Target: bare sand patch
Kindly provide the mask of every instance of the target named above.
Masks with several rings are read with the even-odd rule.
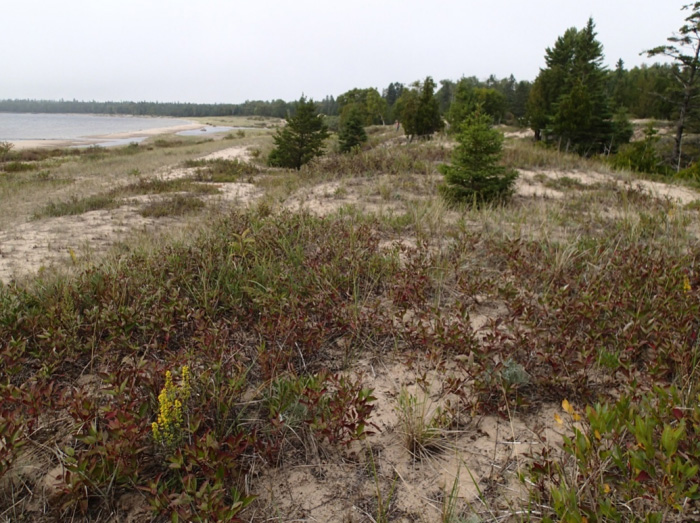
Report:
[[[92,211],[80,215],[51,218],[15,224],[0,232],[0,281],[8,282],[11,278],[34,274],[43,267],[74,264],[85,255],[103,253],[118,242],[125,241],[133,231],[156,230],[183,221],[175,218],[144,218],[137,212],[141,206],[174,195],[168,192],[167,195],[140,195],[128,197],[125,204],[116,209]],[[219,194],[200,197],[203,201],[225,205],[249,205],[262,195],[262,190],[250,183],[213,183],[219,190]],[[244,161],[248,158],[246,147],[237,146],[207,155],[205,159],[221,158],[228,159],[238,158]],[[166,180],[191,176],[195,169],[179,168],[168,168],[156,176]]]
[[[503,133],[506,138],[529,139],[534,139],[534,131],[531,129],[523,129],[515,131],[507,131]]]
[[[362,375],[364,386],[373,389],[375,407],[371,419],[373,433],[362,442],[354,442],[345,449],[330,450],[320,442],[305,441],[305,455],[299,464],[287,463],[278,468],[262,470],[254,482],[261,497],[259,501],[286,521],[300,517],[310,521],[373,521],[379,510],[379,496],[391,521],[439,522],[450,497],[455,504],[457,513],[479,515],[484,509],[483,501],[489,500],[506,508],[525,495],[518,480],[518,474],[528,455],[542,448],[545,440],[552,444],[561,438],[551,427],[557,406],[546,407],[531,415],[512,415],[510,419],[493,416],[481,416],[463,420],[458,426],[441,433],[438,449],[422,457],[412,454],[406,443],[399,400],[400,394],[408,394],[426,404],[426,416],[432,416],[456,397],[442,393],[446,376],[459,373],[456,367],[427,369],[422,366],[412,368],[403,362],[378,362],[364,360],[353,366],[353,375]]]
[[[101,210],[88,212],[77,216],[67,216],[47,219],[20,224],[6,231],[0,231],[0,281],[8,281],[13,277],[31,274],[54,263],[71,263],[76,261],[78,254],[83,254],[86,250],[90,252],[103,252],[118,240],[126,238],[132,229],[146,227],[154,223],[154,220],[148,220],[137,214],[135,206],[126,205],[113,210]]]
[[[426,185],[430,185],[434,181],[432,177],[422,176],[399,178],[394,175],[381,175],[374,178],[350,178],[339,181],[327,182],[308,187],[303,187],[295,192],[284,201],[283,208],[292,211],[304,210],[320,216],[326,216],[346,207],[353,207],[363,212],[376,214],[405,212],[418,200],[428,200],[431,196],[430,191],[426,192]]]
[[[256,186],[250,183],[217,183],[216,185],[222,194],[210,197],[212,199],[217,199],[227,201],[232,201],[245,204],[249,204],[253,202],[262,195],[262,191]]]
[[[218,159],[231,160],[238,160],[242,162],[248,162],[251,158],[248,147],[244,146],[235,146],[229,148],[214,152],[198,158],[200,160],[214,160]],[[159,172],[157,176],[165,180],[170,180],[189,177],[194,175],[197,168],[173,167],[169,167]]]
[[[202,159],[207,160],[219,159],[232,160],[237,159],[241,161],[249,161],[251,158],[249,148],[245,146],[237,146],[217,151],[202,157]]]
[[[609,174],[592,171],[577,171],[565,172],[551,169],[534,171],[526,170],[520,170],[520,176],[517,182],[517,193],[524,196],[539,196],[555,198],[563,198],[564,192],[546,187],[537,177],[542,176],[553,181],[569,178],[587,186],[602,184],[612,184],[622,187],[626,187],[644,192],[658,199],[668,199],[682,205],[687,204],[700,198],[700,193],[689,188],[677,185],[633,178],[619,174]]]

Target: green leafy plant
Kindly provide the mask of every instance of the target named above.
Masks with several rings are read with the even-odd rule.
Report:
[[[614,167],[619,168],[625,168],[636,172],[656,174],[669,174],[670,170],[664,163],[662,158],[658,151],[658,144],[659,140],[658,131],[654,126],[654,122],[649,122],[644,130],[644,139],[622,146],[617,154],[612,157],[611,162]]]
[[[0,162],[4,162],[9,155],[11,151],[14,147],[14,144],[8,141],[3,141],[1,142],[0,143]]]
[[[695,399],[685,408],[677,388],[665,389],[656,387],[643,396],[640,403],[633,403],[628,395],[613,403],[600,403],[585,408],[585,413],[578,412],[566,399],[562,402],[565,418],[555,414],[556,421],[566,430],[563,436],[563,454],[557,456],[546,446],[530,467],[530,474],[543,498],[536,501],[550,503],[556,516],[564,521],[603,520],[619,520],[630,512],[644,515],[654,521],[673,513],[681,517],[689,511],[689,502],[700,499],[698,474],[700,454],[697,444],[697,422],[700,418],[700,398]]]

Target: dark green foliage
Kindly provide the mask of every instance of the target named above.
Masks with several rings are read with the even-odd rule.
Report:
[[[268,159],[270,166],[293,168],[298,170],[312,159],[323,154],[323,143],[329,134],[327,128],[322,119],[317,113],[315,103],[302,96],[296,105],[296,114],[288,118],[285,126],[278,129],[273,139],[275,146]]]
[[[594,20],[590,19],[584,29],[569,28],[556,42],[553,48],[547,48],[545,59],[547,67],[541,71],[532,88],[528,105],[530,124],[535,133],[536,138],[557,144],[560,149],[573,150],[585,156],[608,151],[615,146],[612,118],[606,84],[606,74],[602,64],[603,57],[602,46],[596,39]]]
[[[340,152],[349,152],[367,141],[368,137],[364,128],[362,115],[359,108],[355,106],[348,112],[342,121],[339,136]]]
[[[436,97],[438,100],[441,114],[445,114],[452,105],[455,98],[455,92],[457,84],[454,81],[445,79],[440,81],[440,87],[436,93]]]
[[[458,132],[460,123],[481,104],[481,111],[492,116],[495,123],[504,121],[510,125],[520,125],[526,113],[526,105],[532,84],[528,81],[517,81],[513,75],[506,78],[498,79],[492,74],[486,81],[482,81],[475,77],[464,77],[456,82],[449,80],[440,80],[441,86],[436,95],[440,104],[440,110],[452,127],[453,131]]]
[[[459,143],[453,154],[452,165],[443,164],[438,168],[445,178],[445,184],[440,187],[441,192],[448,201],[455,202],[465,201],[479,204],[494,201],[505,201],[511,196],[515,180],[518,175],[517,171],[498,165],[502,151],[503,135],[491,127],[491,118],[485,114],[475,113],[467,118],[457,139]]]
[[[649,122],[644,132],[645,137],[643,140],[622,146],[619,151],[612,159],[612,165],[618,168],[625,168],[637,172],[655,174],[668,174],[669,169],[664,164],[658,150],[659,137],[657,136],[658,132],[654,127],[653,122]]]
[[[387,102],[375,88],[361,89],[355,88],[339,96],[337,100],[341,122],[346,119],[350,111],[359,111],[363,125],[384,124],[387,111]]]
[[[649,66],[644,64],[627,71],[623,70],[620,79],[618,70],[611,74],[619,77],[613,83],[610,89],[613,102],[618,105],[627,107],[630,113],[637,118],[650,118],[660,120],[669,120],[673,118],[674,106],[669,96],[675,82],[672,77],[671,66],[667,64],[656,64]]]
[[[610,148],[611,152],[615,152],[614,147],[619,144],[627,144],[633,136],[634,131],[633,126],[629,119],[628,114],[624,107],[621,107],[614,115],[612,124],[613,128],[613,133]]]
[[[672,99],[676,102],[678,114],[674,139],[673,159],[677,172],[681,167],[682,141],[685,128],[693,110],[697,108],[698,86],[700,82],[700,2],[695,2],[682,8],[691,10],[691,14],[685,18],[685,23],[677,33],[667,39],[671,45],[663,45],[647,51],[647,56],[660,56],[670,57],[673,61],[671,72],[674,79],[675,88],[671,90]]]
[[[386,101],[387,107],[387,121],[394,122],[398,116],[396,109],[396,103],[401,96],[405,89],[404,85],[398,82],[391,82],[387,88],[382,91],[382,98]]]
[[[439,102],[434,93],[436,85],[431,77],[427,77],[423,83],[414,83],[411,89],[404,91],[397,103],[397,107],[399,115],[399,120],[404,127],[405,133],[412,139],[416,137],[429,137],[436,132],[442,130],[444,126],[439,109]]]
[[[13,173],[24,172],[34,170],[38,168],[36,164],[14,161],[3,164],[0,168],[1,170],[8,173]]]
[[[486,87],[474,87],[468,79],[462,79],[457,84],[454,91],[454,102],[451,104],[446,116],[452,130],[459,132],[461,125],[469,115],[479,108],[480,112],[487,114],[491,117],[493,123],[500,123],[505,116],[507,104],[505,95],[495,89]]]

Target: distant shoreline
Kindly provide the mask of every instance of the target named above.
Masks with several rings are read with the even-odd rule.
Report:
[[[93,116],[123,118],[128,119],[133,118],[158,119],[166,120],[171,119],[184,120],[190,122],[185,124],[167,126],[123,132],[90,135],[78,138],[60,139],[42,139],[8,140],[16,150],[39,148],[57,148],[79,146],[89,146],[116,140],[125,140],[131,138],[139,138],[143,139],[161,134],[167,134],[196,129],[202,127],[201,123],[180,118],[153,116],[116,115],[93,113],[88,114]],[[59,113],[66,115],[85,116],[89,113]],[[58,113],[24,113],[28,114],[60,114]],[[19,113],[6,113],[10,115]]]

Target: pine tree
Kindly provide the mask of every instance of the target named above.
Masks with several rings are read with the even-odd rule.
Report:
[[[512,195],[514,183],[518,175],[517,171],[498,165],[502,153],[503,141],[503,134],[492,128],[491,116],[477,112],[466,119],[457,138],[459,144],[453,153],[451,165],[444,164],[439,166],[440,172],[444,175],[445,183],[439,187],[442,194],[449,202],[463,202],[481,204],[489,202],[504,202]]]
[[[665,45],[646,51],[649,57],[660,55],[670,57],[673,61],[672,73],[679,86],[674,97],[677,102],[678,112],[674,142],[673,157],[676,171],[680,170],[681,164],[682,142],[686,124],[692,109],[698,105],[698,85],[700,81],[700,1],[683,6],[685,10],[689,9],[691,13],[685,20],[685,24],[679,29],[679,33],[666,39],[673,45]]]
[[[339,139],[340,148],[341,152],[349,152],[360,145],[366,142],[368,138],[363,125],[363,115],[361,110],[356,107],[351,107],[346,114],[340,126]]]
[[[435,96],[435,83],[431,77],[427,77],[423,83],[416,82],[411,89],[405,90],[397,102],[397,106],[399,114],[399,120],[404,127],[405,132],[410,138],[417,137],[429,137],[436,132],[440,131],[444,126],[440,113],[438,100]]]
[[[268,159],[268,163],[272,166],[293,168],[298,170],[316,156],[323,154],[323,143],[329,134],[321,116],[318,115],[315,103],[302,96],[296,106],[296,111],[295,115],[286,119],[286,125],[278,129],[273,138],[275,146]]]
[[[576,151],[581,154],[588,155],[608,150],[613,134],[612,118],[606,86],[606,72],[602,64],[603,57],[602,46],[596,39],[594,20],[590,19],[584,29],[569,28],[555,43],[554,48],[546,48],[545,59],[547,67],[541,70],[530,93],[528,108],[530,122],[537,139],[542,138],[548,141],[557,143],[560,148]]]

